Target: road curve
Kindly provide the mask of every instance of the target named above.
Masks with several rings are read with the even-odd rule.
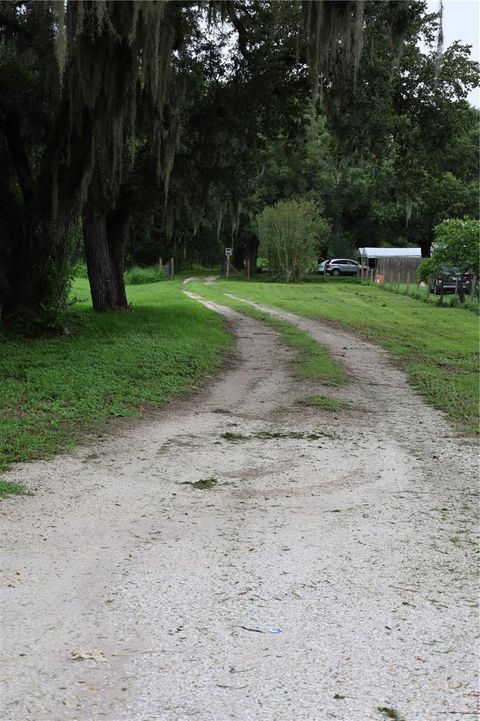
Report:
[[[236,349],[223,372],[194,397],[121,428],[117,435],[48,461],[20,465],[7,476],[34,489],[34,496],[2,502],[1,646],[3,669],[0,718],[4,721],[322,721],[372,721],[390,717],[410,721],[438,721],[458,715],[474,716],[477,695],[476,648],[477,462],[474,442],[457,437],[440,413],[424,405],[385,352],[346,333],[314,321],[279,313],[327,346],[346,369],[351,382],[340,390],[301,381],[292,372],[294,356],[269,325],[210,303],[210,307],[224,315],[237,338]],[[336,414],[303,404],[302,399],[318,393],[349,401],[349,408]]]

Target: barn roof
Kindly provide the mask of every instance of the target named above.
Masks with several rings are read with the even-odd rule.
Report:
[[[421,248],[407,248],[391,247],[387,248],[383,247],[364,247],[362,248],[358,248],[356,255],[362,258],[373,258],[396,257],[410,257],[421,258]]]

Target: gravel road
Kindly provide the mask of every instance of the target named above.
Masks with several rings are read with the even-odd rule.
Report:
[[[349,383],[341,388],[325,388],[293,375],[295,356],[269,325],[208,302],[226,318],[238,341],[224,370],[195,395],[106,435],[91,445],[47,461],[19,465],[6,477],[26,484],[35,495],[2,501],[1,643],[2,681],[0,718],[5,721],[370,721],[434,721],[477,717],[478,539],[477,443],[457,435],[440,412],[426,406],[382,350],[330,325],[277,312],[327,346],[348,372]],[[348,409],[333,413],[301,402],[315,393],[349,401]]]

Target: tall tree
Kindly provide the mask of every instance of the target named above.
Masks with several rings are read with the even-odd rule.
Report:
[[[87,223],[96,237],[90,247],[93,256],[98,252],[92,284],[104,289],[109,305],[123,304],[116,290],[115,251],[118,242],[106,244],[106,215],[110,213],[109,226],[118,225],[122,219],[115,215],[130,143],[133,148],[139,97],[146,97],[150,107],[151,144],[159,144],[162,133],[162,107],[165,100],[175,28],[174,19],[183,4],[141,0],[121,3],[71,0],[65,6],[63,2],[36,3],[27,0],[19,3],[4,2],[0,3],[0,79],[2,94],[1,120],[2,124],[1,151],[7,161],[9,176],[4,191],[9,199],[9,205],[1,220],[6,233],[0,302],[4,319],[15,314],[39,311],[45,304],[57,302],[65,293],[65,266],[68,262],[71,239],[87,196],[90,206]],[[29,114],[33,100],[37,109]]]
[[[204,188],[204,177],[213,174],[216,183],[209,183],[219,219],[228,205],[235,225],[243,188],[242,173],[233,173],[235,157],[245,179],[251,178],[252,159],[261,136],[260,129],[273,120],[283,92],[278,83],[269,96],[270,58],[289,68],[288,90],[309,70],[313,92],[337,103],[349,93],[349,67],[358,67],[362,41],[364,3],[360,0],[334,1],[275,2],[227,0],[204,2],[157,0],[75,0],[42,2],[0,0],[0,153],[8,173],[0,188],[4,199],[0,223],[7,241],[0,257],[0,300],[3,320],[18,314],[38,311],[66,296],[65,275],[79,217],[85,206],[84,222],[90,278],[96,308],[124,307],[126,300],[121,274],[131,198],[128,175],[140,147],[147,142],[159,164],[159,174],[166,182],[179,136],[175,121],[176,98],[169,98],[170,117],[166,110],[173,51],[205,11],[215,22],[224,23],[234,32],[238,51],[233,58],[234,72],[221,89],[223,119],[235,126],[235,133],[226,132],[225,123],[215,122],[218,139],[209,165],[198,172]],[[408,8],[414,3],[389,2],[390,19],[385,23],[396,38],[409,20]],[[255,124],[245,123],[247,142],[240,135],[240,117],[246,122],[249,102],[262,94],[279,102],[259,103]],[[293,105],[296,97],[283,93],[283,103]],[[212,134],[205,128],[205,148]],[[219,101],[215,90],[210,97],[214,104]],[[166,215],[176,217],[178,206]]]

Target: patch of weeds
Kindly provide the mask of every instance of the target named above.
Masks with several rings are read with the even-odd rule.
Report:
[[[91,453],[84,457],[85,458],[81,461],[84,463],[89,461],[98,459],[100,458],[99,454],[95,453]]]
[[[210,489],[218,484],[218,480],[212,476],[208,478],[199,480],[194,482],[190,481],[183,482],[182,485],[189,485],[195,488],[200,489]]]
[[[22,484],[0,480],[0,499],[5,497],[8,495],[34,495],[27,491]]]
[[[318,440],[321,436],[330,435],[325,433],[308,433],[292,431],[283,432],[279,431],[274,432],[268,431],[260,431],[251,435],[247,435],[227,432],[220,435],[224,439],[233,442],[238,442],[252,440],[256,439],[263,440],[288,439]]]
[[[246,436],[242,434],[229,432],[226,432],[222,434],[221,433],[221,437],[226,440],[233,442],[243,441],[248,440],[252,437],[250,436]]]
[[[261,440],[280,439],[301,439],[310,438],[315,434],[306,435],[305,433],[292,431],[286,432],[276,432],[262,431],[252,435],[252,438],[263,439]]]
[[[313,406],[321,408],[328,411],[337,412],[350,408],[350,404],[346,401],[335,399],[322,395],[313,395],[297,401],[298,403],[304,406],[312,407]]]
[[[400,715],[395,709],[388,707],[378,707],[378,709],[377,710],[387,718],[392,719],[395,721],[403,721],[402,717]]]

